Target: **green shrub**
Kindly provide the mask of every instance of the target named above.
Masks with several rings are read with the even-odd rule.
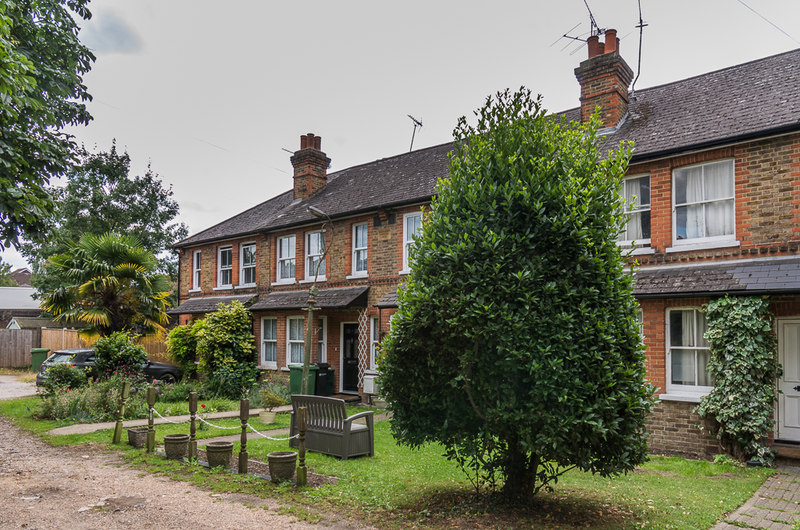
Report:
[[[255,351],[254,336],[252,332],[252,319],[250,313],[241,302],[235,301],[228,305],[219,303],[217,311],[213,312],[205,320],[205,324],[197,331],[197,352],[200,358],[199,370],[201,374],[208,376],[214,373],[223,363],[227,359],[231,359],[237,362],[255,366]]]
[[[155,383],[157,394],[157,399],[162,402],[167,402],[171,403],[188,401],[189,392],[197,392],[200,390],[200,386],[196,381],[183,381],[171,384],[160,382]]]
[[[64,363],[48,367],[46,372],[48,376],[43,385],[46,394],[52,394],[60,390],[75,389],[83,386],[88,383],[87,373],[84,369]]]
[[[709,302],[705,308],[708,323],[705,337],[710,347],[710,358],[706,367],[714,382],[713,390],[701,400],[696,412],[707,421],[705,427],[718,438],[728,454],[740,460],[756,459],[765,464],[771,464],[775,455],[767,445],[767,438],[774,429],[774,412],[776,396],[775,380],[783,373],[776,357],[776,340],[772,330],[772,316],[770,312],[768,299],[756,297],[726,297]]]
[[[70,420],[78,422],[98,422],[115,420],[121,394],[124,378],[117,376],[104,381],[94,382],[78,388],[60,390],[43,398],[34,413],[34,417],[41,419],[64,420]],[[143,391],[132,395],[128,402],[125,413],[125,419],[143,418],[148,413]]]
[[[225,358],[219,363],[217,368],[203,383],[204,388],[210,396],[219,398],[236,399],[241,399],[247,397],[251,390],[259,380],[260,372],[254,363],[239,362],[230,358]]]
[[[106,378],[115,373],[121,373],[132,377],[141,372],[142,365],[147,361],[147,354],[144,348],[133,343],[133,337],[127,332],[115,332],[108,336],[98,339],[94,345],[96,355],[95,368],[100,379]]]
[[[199,320],[191,324],[179,326],[170,331],[167,336],[167,351],[170,359],[175,363],[181,367],[186,378],[193,378],[196,376],[197,366],[195,362],[197,357],[197,343],[200,332],[206,327],[206,320]]]

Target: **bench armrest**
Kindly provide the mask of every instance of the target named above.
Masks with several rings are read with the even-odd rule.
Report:
[[[367,411],[359,413],[353,415],[349,417],[344,420],[345,423],[364,417],[371,417],[374,415],[374,411]]]

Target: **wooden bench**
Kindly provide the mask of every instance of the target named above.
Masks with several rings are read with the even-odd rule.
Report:
[[[307,450],[330,455],[345,459],[355,456],[364,455],[374,456],[374,446],[373,411],[361,412],[346,418],[346,409],[344,400],[330,397],[297,394],[292,396],[293,411],[291,415],[290,435],[298,434],[296,422],[298,407],[307,407],[307,426],[305,444]],[[291,439],[290,447],[298,447],[298,439]],[[355,419],[365,418],[366,424],[354,423]]]

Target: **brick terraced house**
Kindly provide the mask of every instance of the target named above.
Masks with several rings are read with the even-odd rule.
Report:
[[[596,36],[588,40],[589,57],[574,71],[581,88],[580,107],[563,113],[570,120],[585,120],[600,105],[603,141],[612,149],[622,140],[634,141],[633,156],[621,193],[630,200],[630,218],[619,244],[631,248],[631,262],[637,262],[635,292],[641,306],[648,378],[658,389],[658,401],[649,425],[651,451],[703,456],[721,452],[715,441],[697,428],[701,420],[691,411],[712,385],[705,370],[709,350],[703,338],[705,319],[699,308],[711,299],[725,294],[770,296],[784,376],[777,382],[782,391],[776,411],[775,443],[800,442],[800,49],[656,87],[629,92],[633,72],[620,55],[615,31],[607,30],[604,43]],[[316,279],[319,289],[311,362],[324,361],[336,369],[335,391],[362,395],[371,393],[375,369],[375,351],[396,308],[396,289],[408,271],[408,251],[439,178],[446,178],[449,143],[326,174],[329,161],[317,136],[308,134],[292,158],[295,188],[174,245],[181,253],[179,306],[173,310],[183,323],[214,310],[218,302],[241,300],[251,306],[261,368],[276,371],[303,360],[304,318],[309,288],[326,244],[331,246]]]

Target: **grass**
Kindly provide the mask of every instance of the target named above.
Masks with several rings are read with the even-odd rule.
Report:
[[[276,497],[288,507],[283,509],[303,520],[314,522],[330,514],[364,520],[381,527],[405,527],[409,525],[498,527],[531,526],[549,528],[588,526],[599,528],[708,528],[751,496],[773,470],[758,468],[749,468],[671,457],[655,457],[633,473],[615,478],[604,478],[572,470],[562,477],[552,493],[541,493],[529,506],[508,508],[490,497],[476,497],[468,481],[456,464],[441,457],[443,447],[431,445],[415,450],[396,445],[385,422],[377,422],[375,443],[376,457],[344,460],[307,452],[307,464],[312,472],[339,478],[335,482],[315,488],[297,488],[267,484],[261,480],[169,461],[120,444],[112,447],[122,451],[128,461],[151,472],[163,474],[217,491],[240,492],[263,497]],[[54,436],[43,434],[64,422],[31,420],[30,413],[38,397],[0,402],[0,414],[10,417],[21,427],[41,435],[51,443],[62,445],[91,442],[109,443],[113,431],[107,430],[86,435]],[[250,458],[266,461],[268,452],[288,449],[288,443],[255,438],[247,441]],[[188,432],[188,424],[156,426],[157,440],[172,432]],[[262,426],[254,416],[249,422],[258,429],[288,427],[289,415],[279,414],[274,425]],[[198,438],[235,434],[240,431],[209,428],[197,431]],[[239,418],[210,420],[220,426],[239,426]]]

